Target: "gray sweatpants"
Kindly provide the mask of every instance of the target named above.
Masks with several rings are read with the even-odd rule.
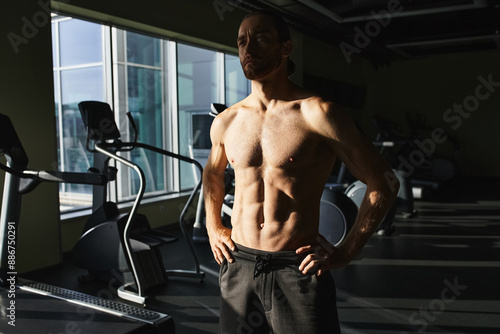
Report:
[[[221,301],[219,333],[224,334],[333,334],[340,333],[336,304],[336,295],[334,282],[332,277],[328,272],[320,276],[303,274],[297,269],[304,256],[291,251],[269,252],[251,249],[237,244],[237,250],[232,253],[235,259],[233,263],[224,262],[220,269],[219,281],[221,292]]]

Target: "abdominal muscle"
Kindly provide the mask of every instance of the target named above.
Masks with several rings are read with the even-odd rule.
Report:
[[[236,175],[235,199],[231,221],[232,225],[232,238],[234,242],[250,248],[269,251],[295,250],[300,247],[313,243],[318,236],[319,208],[322,184],[314,181],[310,178],[306,177],[297,182],[298,178],[281,175],[279,170],[260,173],[262,169],[256,168],[247,168]]]

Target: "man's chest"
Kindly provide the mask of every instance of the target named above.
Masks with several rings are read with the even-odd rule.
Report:
[[[224,142],[227,156],[230,163],[235,167],[259,167],[265,165],[280,168],[285,168],[299,165],[317,151],[319,143],[319,138],[310,130],[305,122],[301,117],[295,116],[282,117],[271,115],[265,117],[254,117],[236,118],[227,131]]]

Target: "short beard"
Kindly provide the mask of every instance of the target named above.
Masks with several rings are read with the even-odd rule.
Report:
[[[264,63],[260,64],[255,67],[250,67],[250,68],[243,66],[242,67],[245,77],[249,80],[255,80],[260,79],[266,76],[274,71],[280,67],[282,62],[282,58],[281,55],[277,55],[277,56],[269,59]]]

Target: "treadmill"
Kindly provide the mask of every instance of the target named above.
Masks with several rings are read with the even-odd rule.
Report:
[[[6,172],[5,177],[0,220],[0,315],[0,333],[54,333],[115,333],[175,333],[173,318],[169,315],[137,306],[102,298],[39,282],[22,279],[16,271],[15,256],[22,197],[37,187],[41,182],[74,183],[96,185],[104,185],[108,181],[105,175],[93,173],[78,173],[54,171],[28,170],[28,159],[9,116],[0,114],[0,155],[4,155],[7,163],[0,163],[0,169]]]

